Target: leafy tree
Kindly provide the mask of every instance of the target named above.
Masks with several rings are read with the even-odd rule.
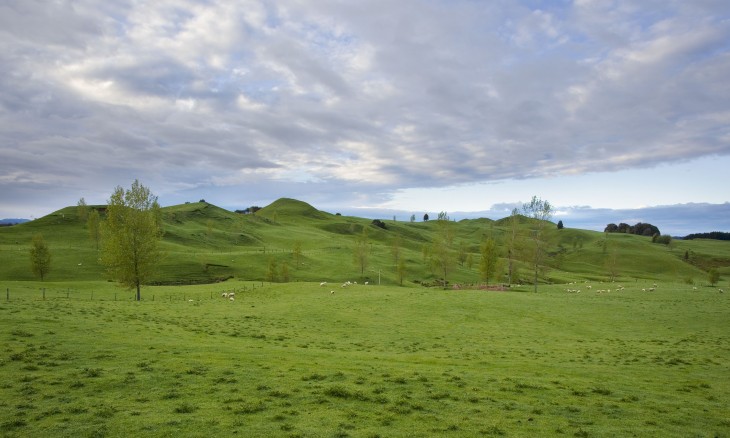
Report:
[[[266,280],[270,282],[275,282],[277,279],[277,263],[275,258],[271,257],[268,262],[268,267],[267,271]]]
[[[410,218],[410,222],[413,223],[416,221],[416,217],[415,214],[412,214]]]
[[[364,272],[368,265],[369,247],[367,228],[363,228],[362,233],[356,237],[354,246],[353,251],[353,259],[356,266],[360,268],[361,276],[363,276]]]
[[[537,292],[537,284],[538,272],[542,267],[548,241],[548,237],[546,231],[546,225],[553,215],[553,209],[549,202],[533,196],[530,203],[523,204],[523,211],[525,215],[533,219],[530,237],[532,244],[532,252],[531,263],[534,275],[534,291]]]
[[[281,278],[284,283],[289,282],[290,278],[289,267],[285,260],[282,264],[281,269]]]
[[[460,266],[464,266],[469,254],[468,255],[468,250],[467,245],[464,241],[460,241],[458,249],[458,261],[460,265]]]
[[[424,223],[425,222],[429,220],[429,216],[426,212],[426,214],[424,214],[423,219]]]
[[[496,242],[493,238],[490,237],[484,240],[480,248],[480,271],[481,279],[488,285],[490,280],[494,275],[496,271],[498,260],[498,250]]]
[[[711,286],[715,286],[718,282],[720,277],[720,274],[718,270],[714,268],[710,268],[708,271],[708,280]]]
[[[80,221],[83,222],[87,220],[87,217],[89,209],[86,203],[84,198],[83,197],[78,201],[77,206],[77,215]]]
[[[295,241],[293,247],[292,253],[294,260],[296,269],[299,269],[300,263],[301,265],[302,253],[302,245],[301,241]]]
[[[564,226],[562,220],[559,220],[557,224],[557,229],[559,229],[560,230],[564,228]]]
[[[160,259],[159,242],[162,236],[160,207],[155,196],[136,179],[128,191],[118,185],[108,202],[106,220],[102,226],[103,246],[101,259],[110,277],[125,287],[136,290],[136,301],[141,300],[141,285],[150,280]]]
[[[50,271],[51,257],[50,251],[41,234],[35,234],[33,237],[30,252],[30,257],[32,272],[43,281]]]
[[[87,227],[89,232],[89,236],[94,243],[97,251],[99,250],[100,241],[101,237],[101,222],[100,215],[97,209],[92,209],[88,215],[87,223]]]

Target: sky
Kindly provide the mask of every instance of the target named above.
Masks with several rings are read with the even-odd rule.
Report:
[[[116,186],[128,188],[135,179],[151,189],[163,206],[202,199],[227,209],[264,206],[283,196],[303,200],[322,210],[365,217],[402,218],[447,212],[452,219],[483,217],[499,219],[535,196],[552,203],[556,217],[568,227],[602,230],[607,223],[650,222],[669,235],[730,230],[730,16],[727,0],[557,0],[489,1],[467,0],[373,0],[365,2],[317,0],[160,0],[155,2],[78,0],[6,0],[0,3],[0,212],[0,217],[35,218],[77,203],[82,196],[87,204],[105,204]]]

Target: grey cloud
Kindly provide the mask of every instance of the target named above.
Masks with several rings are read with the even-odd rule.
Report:
[[[17,177],[5,193],[22,192],[21,181],[59,181],[71,188],[106,185],[111,178],[148,177],[173,197],[177,186],[233,194],[255,186],[259,194],[285,190],[324,201],[348,199],[341,192],[375,202],[404,187],[442,187],[456,184],[641,167],[730,152],[729,108],[730,26],[722,2],[665,2],[560,3],[533,10],[522,5],[481,2],[376,2],[365,4],[329,2],[256,2],[244,6],[215,1],[196,3],[57,2],[52,5],[22,1],[0,5],[0,62],[8,73],[0,76],[0,172]],[[317,184],[286,179],[308,173]],[[340,165],[357,165],[345,178]]]

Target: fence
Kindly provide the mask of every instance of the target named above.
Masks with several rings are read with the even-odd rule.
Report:
[[[34,287],[18,285],[11,287],[5,287],[5,301],[28,300],[60,300],[109,301],[134,301],[136,297],[136,291],[120,290],[86,289],[43,287]],[[203,290],[190,290],[179,288],[173,291],[142,289],[142,301],[196,301],[220,299],[223,293],[235,292],[236,294],[259,290],[272,284],[267,282],[255,282],[251,281],[231,287],[218,289],[210,288]]]

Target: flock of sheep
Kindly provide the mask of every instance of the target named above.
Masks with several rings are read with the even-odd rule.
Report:
[[[358,285],[357,281],[351,282],[352,281],[347,281],[341,285],[341,288],[345,288],[354,285]],[[325,287],[328,283],[324,281],[320,283],[320,287]],[[330,294],[334,294],[335,292],[334,290],[330,290]],[[370,283],[367,281],[363,283],[365,284],[363,285],[367,285]]]
[[[651,292],[655,291],[658,287],[657,283],[653,283],[651,287],[642,288],[641,291],[644,292]],[[612,289],[597,289],[596,292],[597,294],[608,293],[612,292]],[[581,289],[566,288],[566,292],[571,293],[580,293]],[[618,292],[625,290],[625,287],[622,285],[618,285],[613,291]],[[585,288],[592,291],[592,285],[585,281]],[[724,293],[724,289],[718,289],[719,293]],[[577,284],[577,282],[572,282],[567,285],[572,285]],[[697,287],[693,287],[694,292],[698,290]]]

